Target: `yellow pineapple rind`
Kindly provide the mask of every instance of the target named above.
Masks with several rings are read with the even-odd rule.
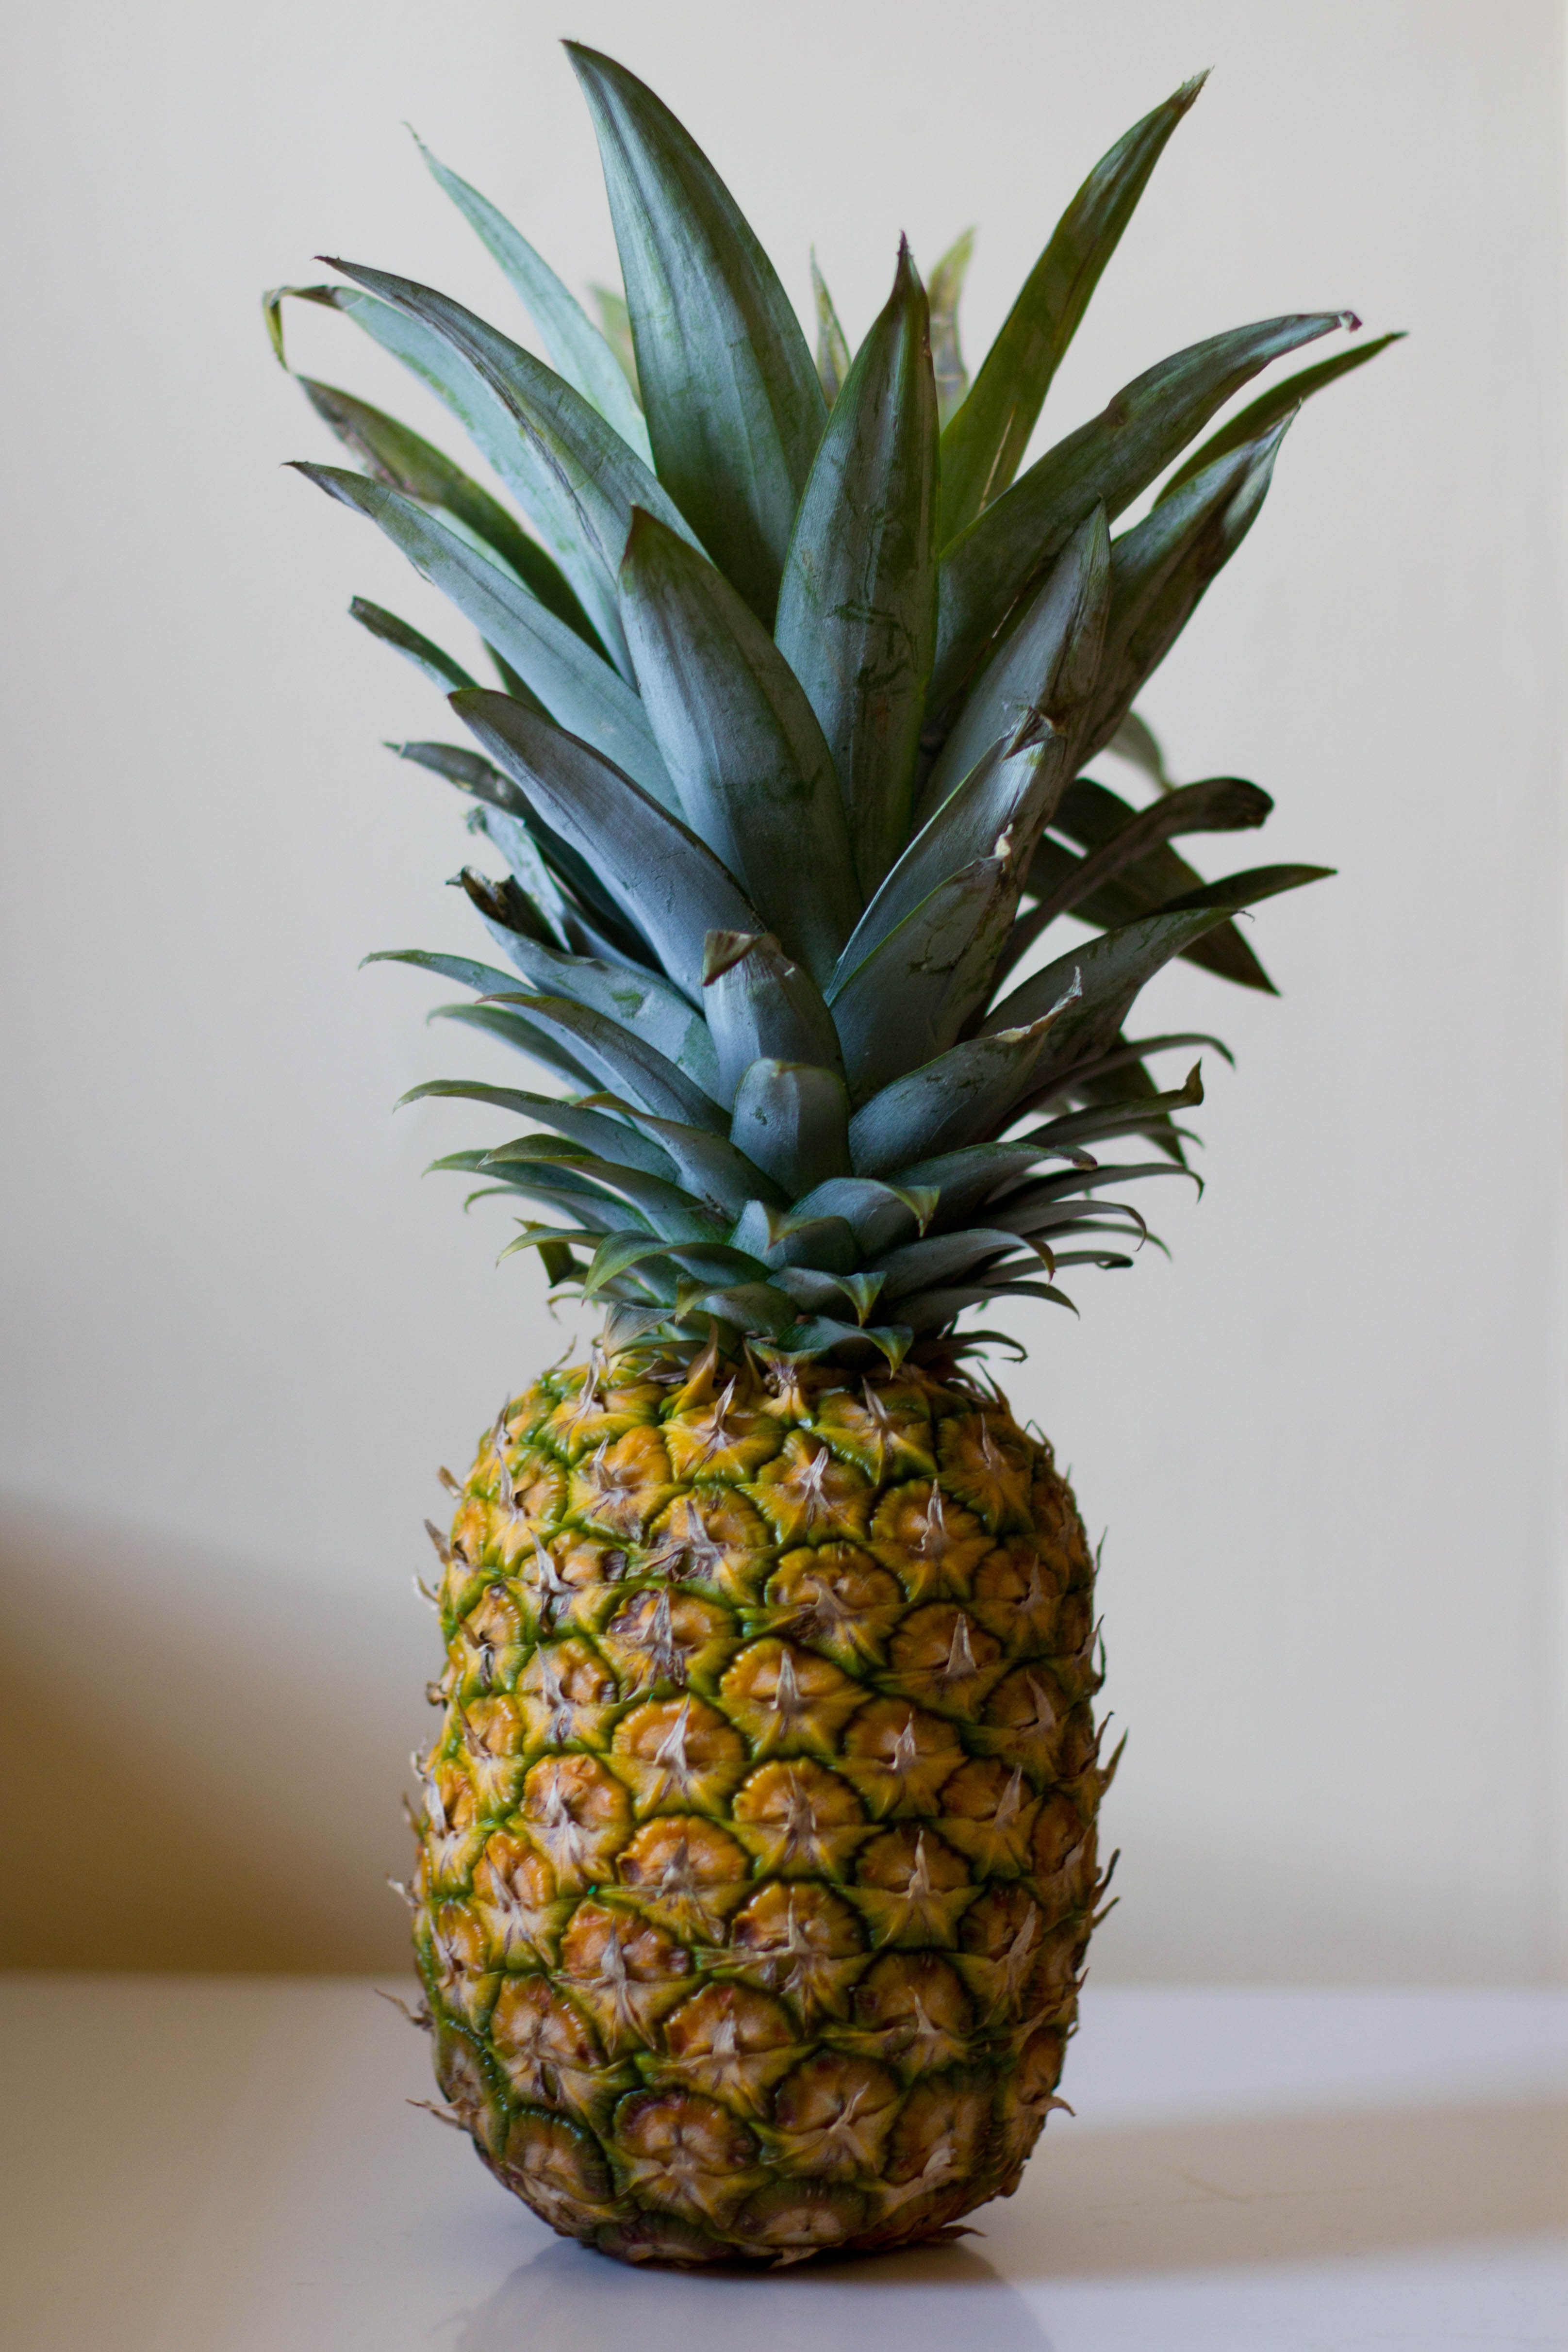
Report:
[[[700,1359],[641,1350],[548,1374],[488,1432],[456,1509],[438,1594],[447,1648],[441,1727],[424,1763],[414,1930],[444,2098],[495,2174],[556,2230],[633,2262],[787,2261],[914,2242],[1014,2186],[1054,2100],[1099,1894],[1095,1816],[1110,1771],[1099,1761],[1092,1561],[1070,1488],[999,1397],[956,1372],[726,1362],[710,1348]]]

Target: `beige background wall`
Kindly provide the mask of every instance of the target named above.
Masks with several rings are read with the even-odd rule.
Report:
[[[1196,67],[1215,79],[1166,157],[1049,405],[1059,434],[1157,355],[1273,310],[1348,303],[1412,340],[1302,417],[1259,530],[1146,699],[1180,772],[1254,774],[1280,803],[1266,854],[1335,863],[1337,882],[1264,910],[1254,935],[1286,993],[1272,1004],[1193,976],[1163,983],[1163,1010],[1229,1036],[1240,1071],[1210,1068],[1206,1199],[1164,1213],[1175,1260],[1080,1285],[1083,1323],[1032,1308],[1015,1397],[1053,1432],[1106,1546],[1110,1700],[1134,1735],[1113,1802],[1124,1898],[1098,1950],[1106,1976],[1531,1979],[1561,1965],[1563,1632],[1561,1525],[1563,476],[1562,24],[1553,0],[973,0],[955,9],[909,0],[272,0],[265,9],[58,0],[13,17],[7,89],[5,658],[8,667],[4,1482],[5,1956],[23,1962],[324,1969],[395,1965],[403,1925],[380,1875],[404,1858],[395,1795],[433,1650],[410,1588],[438,1459],[458,1460],[504,1391],[566,1346],[525,1265],[489,1269],[501,1229],[416,1171],[487,1119],[389,1105],[420,1076],[489,1067],[480,1047],[420,1025],[427,984],[354,964],[377,945],[463,945],[458,810],[377,742],[440,728],[428,691],[341,617],[353,590],[434,617],[395,556],[277,463],[331,450],[263,347],[255,294],[331,249],[433,279],[515,324],[508,295],[418,165],[403,119],[508,208],[574,283],[613,266],[590,131],[554,37],[575,30],[647,73],[711,149],[804,303],[812,237],[853,330],[879,302],[900,226],[928,261],[971,219],[980,224],[967,336],[977,356],[1067,195],[1112,137]],[[392,378],[343,323],[299,329],[300,357],[374,396]]]

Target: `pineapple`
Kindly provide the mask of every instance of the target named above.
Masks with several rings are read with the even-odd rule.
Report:
[[[342,310],[447,404],[523,519],[430,444],[346,391],[302,378],[312,407],[364,467],[300,470],[378,526],[475,629],[500,684],[489,686],[393,613],[356,599],[353,616],[436,684],[470,739],[399,747],[460,791],[502,871],[459,877],[499,961],[412,950],[394,956],[468,992],[443,1013],[512,1046],[545,1075],[532,1088],[442,1079],[414,1091],[484,1104],[523,1129],[440,1160],[521,1211],[512,1241],[605,1318],[589,1356],[504,1404],[436,1542],[444,1658],[416,1820],[414,1929],[443,2105],[496,2176],[557,2230],[633,2262],[792,2261],[940,2237],[977,2203],[1012,2189],[1056,2095],[1089,1935],[1104,1901],[1095,1818],[1112,1770],[1092,1710],[1101,1672],[1084,1524],[1045,1438],[1021,1428],[976,1360],[999,1335],[964,1321],[1020,1298],[1068,1306],[1064,1270],[1126,1267],[1148,1231],[1129,1188],[1187,1171],[1179,1113],[1202,1100],[1200,1072],[1163,1088],[1147,1065],[1203,1037],[1126,1034],[1138,991],[1173,956],[1255,990],[1271,985],[1231,918],[1325,869],[1272,865],[1205,883],[1173,842],[1262,823],[1268,796],[1232,777],[1173,786],[1132,701],[1253,521],[1300,400],[1392,340],[1356,347],[1276,384],[1192,450],[1209,421],[1264,367],[1354,318],[1289,315],[1218,335],[1161,363],[1020,472],[1052,375],[1195,81],[1136,124],[1074,197],[971,386],[956,329],[967,238],[922,282],[901,246],[888,302],[853,356],[818,271],[816,362],[769,261],[708,159],[651,91],[607,57],[571,47],[604,160],[626,293],[599,295],[600,326],[484,196],[426,157],[526,306],[550,363],[435,290],[367,267],[267,298],[279,359],[285,292]],[[1103,752],[1131,766],[1133,801],[1083,771]],[[1156,483],[1143,520],[1111,528]]]

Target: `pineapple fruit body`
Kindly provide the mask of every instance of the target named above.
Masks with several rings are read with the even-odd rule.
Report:
[[[1019,1429],[999,1395],[951,1369],[859,1375],[838,1367],[728,1361],[708,1350],[626,1354],[551,1374],[502,1412],[460,1494],[438,1593],[447,1643],[440,1730],[423,1766],[415,1932],[443,2096],[494,2174],[556,2230],[628,2260],[686,2263],[882,2249],[930,2237],[1012,2188],[1054,2101],[1097,1898],[1096,1813],[1110,1770],[1099,1760],[1092,1560],[1074,1499],[1046,1444]]]

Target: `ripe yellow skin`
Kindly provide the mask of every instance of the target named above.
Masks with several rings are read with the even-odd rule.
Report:
[[[1010,2193],[1054,2099],[1099,1894],[1094,1818],[1107,1780],[1094,1723],[1093,1566],[1071,1491],[998,1396],[952,1369],[862,1374],[828,1364],[777,1368],[646,1349],[548,1375],[487,1433],[456,1511],[438,1596],[447,1642],[442,1726],[424,1767],[415,1929],[443,2097],[493,2172],[557,2230],[629,2261],[794,2260],[928,2239],[992,2196]]]

